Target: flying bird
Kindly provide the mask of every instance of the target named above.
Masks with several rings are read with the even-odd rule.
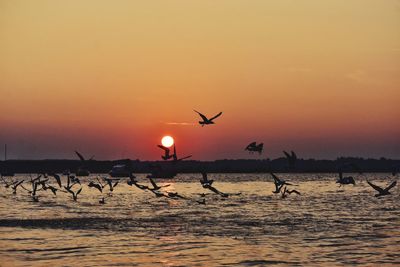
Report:
[[[166,187],[170,186],[169,184],[160,186],[156,184],[154,180],[151,178],[149,178],[150,181],[153,187],[154,188],[149,188],[150,191],[156,191],[162,188],[162,187]]]
[[[177,161],[181,161],[188,158],[192,157],[192,155],[187,156],[180,158],[178,158],[176,150],[176,146],[174,143],[174,151],[173,155],[172,155],[175,162]]]
[[[397,184],[397,181],[392,182],[391,184],[384,189],[378,186],[373,184],[367,180],[367,183],[373,188],[377,191],[378,191],[378,194],[375,195],[375,197],[386,196],[384,195],[389,195],[392,194],[388,191],[392,188]]]
[[[67,189],[68,192],[72,194],[74,202],[75,201],[77,201],[77,196],[81,193],[82,189],[82,186],[80,189],[75,192],[74,193],[71,189]]]
[[[352,176],[344,177],[343,178],[343,174],[342,171],[339,171],[339,179],[335,182],[341,184],[338,186],[344,185],[351,184],[355,185],[355,181],[353,177]]]
[[[201,175],[202,173],[202,180],[201,178],[200,182],[203,187],[207,186],[211,186],[214,181],[215,180],[208,180],[208,177],[206,172],[202,172]]]
[[[194,111],[199,114],[203,121],[199,121],[199,124],[203,126],[201,127],[204,127],[204,125],[215,124],[213,120],[220,116],[221,114],[222,116],[222,112],[219,113],[213,117],[209,119],[206,116],[199,112],[195,110]]]
[[[259,152],[257,153],[261,154],[263,150],[263,143],[258,144],[255,142],[250,143],[248,146],[246,146],[245,150],[249,151],[250,153],[255,152]]]
[[[164,160],[167,160],[173,158],[173,155],[170,154],[170,149],[162,145],[156,145],[160,148],[164,150],[164,155],[163,155],[160,157]]]
[[[289,167],[290,169],[294,169],[296,164],[297,158],[297,156],[295,152],[293,151],[291,151],[290,155],[288,152],[284,151],[282,152],[284,153],[286,158],[287,158]]]
[[[280,193],[281,190],[284,185],[294,185],[289,183],[288,183],[285,181],[278,178],[275,174],[271,173],[270,173],[274,180],[275,187],[275,191],[272,192],[276,194],[279,193]]]
[[[62,187],[61,180],[60,176],[56,174],[53,174],[53,176],[55,179],[60,188]]]

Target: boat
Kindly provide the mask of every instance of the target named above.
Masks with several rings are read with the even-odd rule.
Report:
[[[113,177],[131,177],[132,173],[130,169],[127,165],[123,164],[118,164],[120,165],[114,165],[109,173],[110,176]]]

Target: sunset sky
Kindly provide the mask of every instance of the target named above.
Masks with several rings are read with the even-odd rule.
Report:
[[[8,144],[10,159],[75,158],[75,148],[87,156],[95,155],[97,159],[138,158],[142,160],[160,159],[161,151],[156,146],[165,134],[174,136],[180,155],[193,154],[193,159],[206,160],[229,158],[272,158],[283,156],[281,150],[295,150],[301,158],[335,158],[342,155],[351,156],[400,158],[400,0],[281,0],[121,1],[90,0],[80,1],[36,1],[0,0],[0,142]],[[214,125],[202,127],[196,123],[199,119],[193,108],[210,116],[223,112]],[[251,141],[264,142],[265,153],[260,156],[247,154],[243,149]]]

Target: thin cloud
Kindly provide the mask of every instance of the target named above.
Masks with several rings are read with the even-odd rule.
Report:
[[[170,125],[177,125],[186,126],[195,125],[195,123],[183,122],[165,122],[165,124]]]

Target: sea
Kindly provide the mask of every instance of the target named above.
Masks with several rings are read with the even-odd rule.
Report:
[[[343,266],[347,265],[374,266],[400,266],[400,183],[391,189],[391,195],[378,198],[374,196],[377,192],[367,184],[367,179],[382,188],[399,178],[387,173],[347,174],[354,177],[356,185],[338,186],[336,173],[307,174],[303,173],[276,174],[290,184],[286,189],[299,191],[300,195],[293,193],[284,198],[279,194],[272,193],[275,189],[272,176],[268,173],[258,174],[225,174],[211,173],[208,178],[214,180],[213,187],[229,195],[224,197],[202,187],[200,183],[201,174],[180,174],[172,179],[155,179],[157,184],[165,186],[159,190],[165,194],[169,192],[178,193],[182,198],[158,197],[148,190],[142,190],[128,184],[123,178],[111,193],[106,186],[103,193],[87,186],[89,181],[101,179],[102,174],[81,178],[81,185],[74,185],[73,190],[83,189],[74,202],[70,193],[60,192],[53,196],[50,190],[37,192],[40,201],[34,202],[27,191],[19,187],[15,196],[10,188],[0,185],[0,266],[192,266]],[[30,175],[17,175],[6,180],[25,180],[23,185],[29,190]],[[145,174],[140,174],[136,176],[140,184],[151,186]],[[58,188],[54,179],[49,176],[49,182]],[[104,197],[105,204],[100,204],[99,200]],[[64,185],[67,178],[62,177]]]

